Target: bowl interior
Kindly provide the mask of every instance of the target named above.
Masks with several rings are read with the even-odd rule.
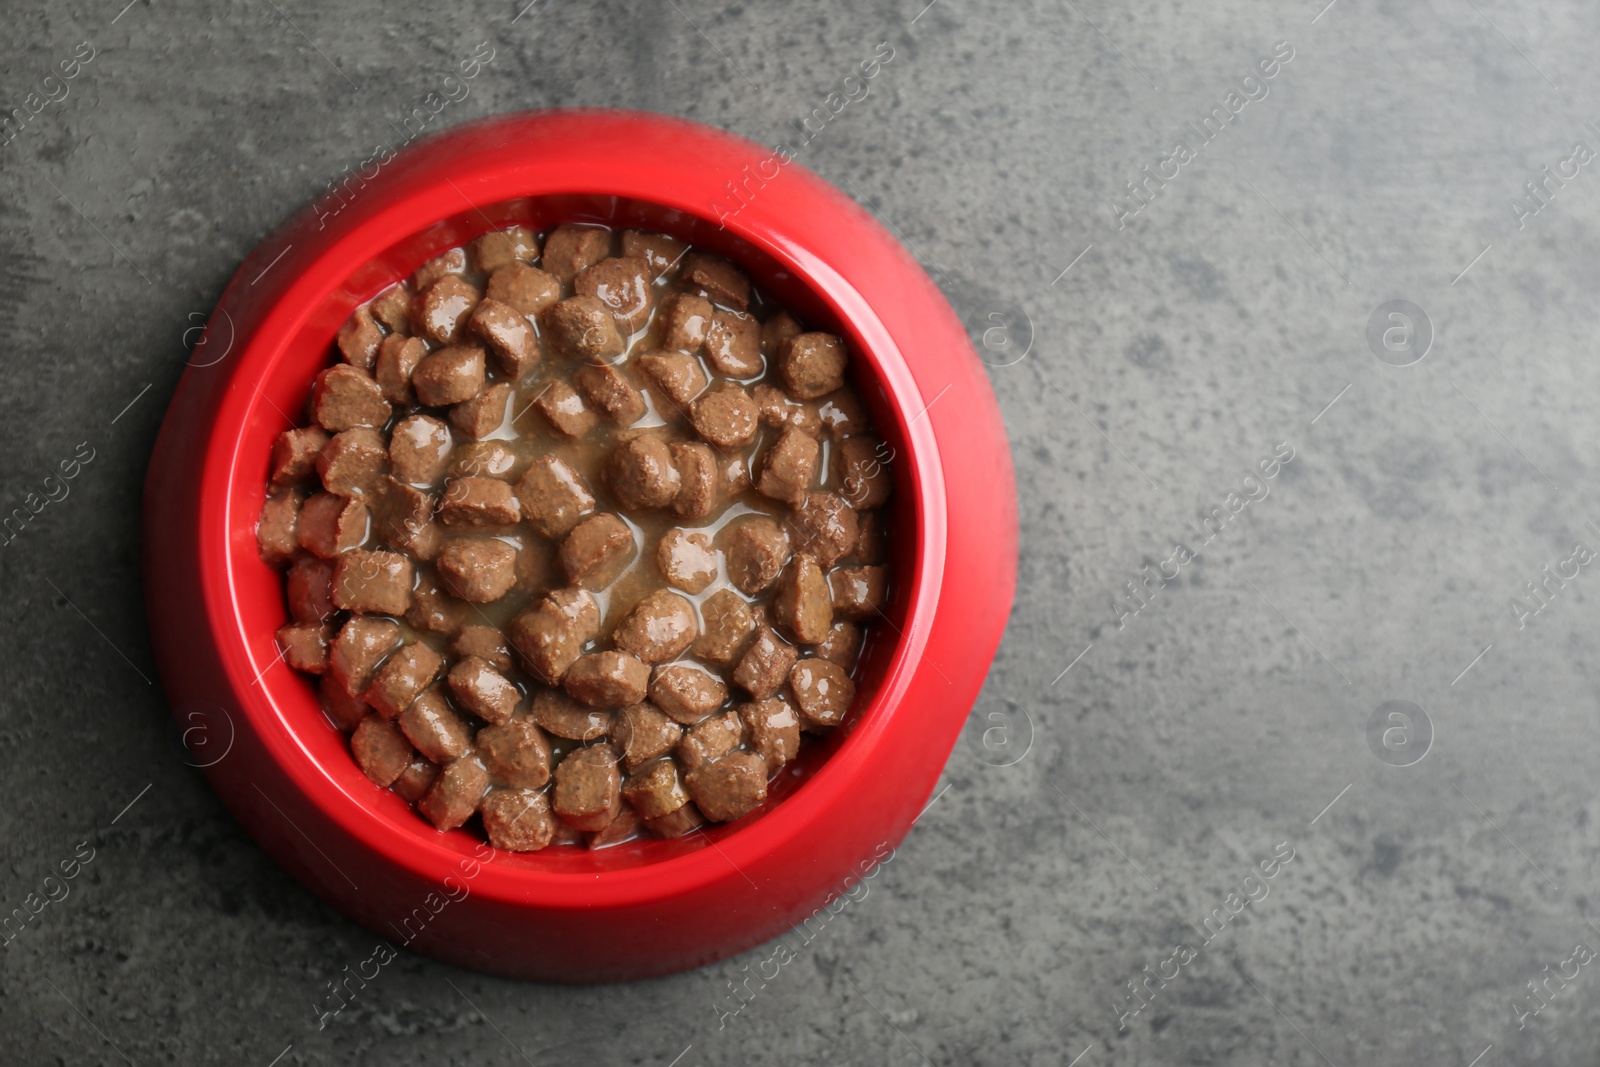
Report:
[[[298,329],[263,357],[263,365],[251,375],[259,398],[240,433],[229,498],[234,502],[229,564],[246,645],[262,673],[253,689],[271,705],[266,710],[334,788],[352,803],[362,805],[411,848],[447,850],[468,857],[481,845],[475,830],[439,833],[401,797],[370,782],[356,766],[344,737],[321,712],[313,680],[278,662],[274,631],[288,620],[281,572],[259,561],[253,528],[264,497],[271,444],[283,430],[306,423],[310,384],[317,371],[331,362],[334,335],[356,306],[413,273],[425,260],[488,231],[520,223],[540,232],[567,221],[660,231],[728,257],[748,272],[754,283],[809,326],[844,336],[851,353],[850,379],[871,414],[876,432],[890,448],[896,490],[887,507],[891,573],[890,606],[870,627],[856,674],[857,698],[847,723],[820,741],[814,737],[770,785],[768,802],[737,822],[708,826],[674,841],[643,837],[598,851],[560,845],[530,854],[496,853],[496,865],[553,873],[587,874],[642,866],[705,849],[734,834],[758,833],[762,819],[829,769],[830,758],[865,728],[897,712],[880,694],[885,679],[900,670],[905,620],[913,616],[923,537],[920,521],[923,489],[904,453],[909,425],[921,412],[904,410],[884,386],[879,367],[888,354],[873,351],[824,290],[789,265],[702,217],[646,201],[608,196],[573,194],[523,198],[464,210],[407,232],[349,273],[344,283],[311,297]]]

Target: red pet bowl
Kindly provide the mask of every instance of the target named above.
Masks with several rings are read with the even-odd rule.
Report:
[[[928,799],[989,666],[1012,603],[1018,542],[1015,491],[1006,436],[993,395],[955,315],[916,263],[862,209],[822,180],[750,142],[686,121],[623,111],[571,110],[509,116],[463,127],[368,164],[258,247],[230,282],[179,385],[157,442],[145,489],[145,594],[161,675],[189,750],[232,812],[266,851],[312,891],[384,939],[457,964],[509,976],[586,983],[657,975],[708,963],[772,938],[846,890],[900,841]],[[368,782],[319,708],[313,686],[280,661],[273,633],[287,618],[281,574],[260,561],[254,536],[273,439],[302,420],[312,376],[329,360],[332,336],[353,308],[442,250],[514,222],[542,229],[569,220],[660,230],[728,256],[806,321],[847,338],[855,382],[892,454],[893,603],[866,648],[852,720],[785,771],[761,810],[673,841],[643,839],[593,853],[567,846],[524,855],[495,852],[467,831],[438,833],[397,796]]]

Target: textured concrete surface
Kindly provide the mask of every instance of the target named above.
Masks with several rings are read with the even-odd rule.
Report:
[[[55,95],[0,152],[0,511],[62,489],[44,477],[77,455],[78,474],[0,552],[6,621],[0,631],[0,912],[20,906],[65,861],[79,872],[0,954],[0,1060],[19,1063],[1056,1064],[1595,1064],[1600,1052],[1600,812],[1594,569],[1580,560],[1600,544],[1597,324],[1600,76],[1592,62],[1600,10],[1574,1],[1532,9],[1506,0],[979,3],[949,0],[763,9],[752,4],[464,4],[457,10],[273,0],[202,3],[11,5],[0,60],[4,110]],[[283,876],[239,830],[174,746],[143,627],[137,572],[139,481],[195,324],[260,237],[352,166],[483,40],[496,56],[438,126],[514,108],[585,103],[655,108],[777,142],[883,40],[896,57],[799,157],[882,215],[942,284],[991,362],[1022,486],[1023,574],[1011,627],[938,800],[879,879],[737,1016],[718,1020],[733,981],[768,951],[669,979],[609,988],[554,988],[493,980],[404,955],[358,1003],[318,1031],[311,1003],[373,940]],[[69,83],[43,81],[86,40],[94,53]],[[1396,321],[1374,313],[1396,299],[1422,309]]]

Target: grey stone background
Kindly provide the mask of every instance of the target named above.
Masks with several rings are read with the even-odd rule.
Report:
[[[0,554],[7,609],[0,633],[0,912],[17,907],[82,842],[95,858],[0,956],[0,1061],[20,1063],[833,1064],[1594,1064],[1600,1057],[1600,960],[1580,965],[1574,946],[1600,947],[1594,567],[1586,565],[1521,627],[1511,599],[1599,536],[1595,245],[1600,178],[1591,162],[1533,202],[1524,186],[1598,140],[1600,7],[1488,0],[1076,0],[999,5],[953,0],[783,6],[709,2],[416,5],[255,0],[68,3],[6,6],[0,105],[9,112],[86,39],[96,56],[0,153],[0,511],[10,512],[84,442],[95,458]],[[884,40],[896,58],[803,152],[800,161],[875,209],[934,274],[973,329],[1006,415],[1021,494],[1022,576],[1007,638],[933,805],[881,876],[736,1017],[718,1021],[732,981],[771,949],[666,980],[570,989],[494,980],[405,955],[323,1031],[310,1005],[374,939],[301,891],[246,838],[174,747],[143,624],[138,572],[140,480],[195,325],[252,246],[376,145],[481,40],[496,58],[437,127],[516,108],[600,103],[675,113],[775,143]],[[1135,615],[1113,606],[1125,583],[1161,565],[1210,507],[1260,492]],[[1398,298],[1420,306],[1433,333],[1429,349],[1377,358],[1365,335],[1376,308]],[[1209,144],[1192,130],[1283,40],[1294,56]],[[1127,187],[1182,142],[1196,154],[1133,215]],[[1187,941],[1198,954],[1137,1001],[1128,989]],[[1579,968],[1535,1016],[1527,982]],[[1295,457],[1270,481],[1243,481],[1282,442]],[[1410,719],[1367,723],[1391,699],[1421,707]],[[1292,861],[1247,882],[1276,849]],[[1269,894],[1217,923],[1245,891]]]

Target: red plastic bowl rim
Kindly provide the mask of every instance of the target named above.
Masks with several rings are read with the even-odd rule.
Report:
[[[861,338],[875,377],[883,385],[907,449],[902,474],[911,473],[916,500],[917,549],[902,633],[871,704],[856,710],[854,730],[793,794],[708,847],[627,868],[586,874],[509,867],[489,860],[474,877],[472,892],[511,902],[537,902],[541,907],[584,909],[665,897],[703,887],[787,847],[804,830],[813,812],[830,807],[868,765],[926,647],[946,558],[945,486],[931,421],[907,415],[928,405],[903,357],[888,357],[899,348],[860,291],[758,209],[723,220],[726,230],[788,269]],[[249,648],[232,578],[239,544],[228,532],[254,528],[255,516],[236,515],[233,486],[239,478],[261,479],[263,471],[241,469],[242,439],[225,428],[244,426],[261,397],[237,380],[221,401],[201,475],[200,538],[202,597],[242,714],[252,720],[275,762],[302,792],[360,842],[395,864],[437,882],[459,873],[464,854],[439,840],[403,836],[328,775],[264,687],[251,683],[274,664]],[[285,260],[297,274],[237,353],[237,372],[261,362],[252,380],[268,377],[309,316],[334,294],[322,272],[332,270],[334,287],[398,241],[455,215],[423,207],[439,196],[442,180],[390,200],[310,255]],[[586,174],[582,187],[529,187],[529,172],[549,165],[545,161],[531,168],[517,163],[458,175],[446,181],[473,207],[561,195],[608,196],[650,202],[717,223],[693,197],[709,187],[664,184],[660,172],[609,170],[599,179]],[[637,113],[575,110],[509,120],[558,126],[566,120],[650,122],[670,127],[674,138],[732,141],[748,152],[752,144],[697,124]],[[807,171],[792,175],[842,215],[862,209]],[[482,123],[451,131],[406,151],[447,152],[450,142]]]

